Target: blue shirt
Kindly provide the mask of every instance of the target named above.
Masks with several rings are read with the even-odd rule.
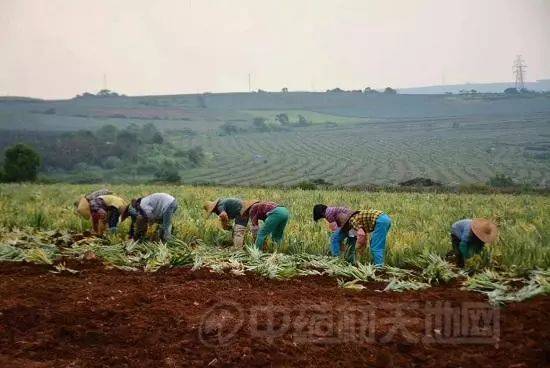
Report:
[[[175,199],[174,197],[168,194],[164,193],[155,193],[144,197],[141,199],[140,206],[143,211],[147,217],[148,220],[155,220],[162,219],[165,212]]]
[[[451,229],[451,233],[457,237],[462,242],[467,242],[470,240],[471,236],[471,230],[472,220],[470,219],[464,219],[456,222],[452,225]]]
[[[454,223],[451,228],[451,233],[460,239],[459,250],[461,253],[465,260],[480,252],[483,248],[483,243],[476,239],[478,237],[474,237],[471,230],[472,224],[472,219],[464,219]],[[477,241],[472,241],[475,239]]]

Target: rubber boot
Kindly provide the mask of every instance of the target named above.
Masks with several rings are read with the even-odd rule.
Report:
[[[244,239],[245,235],[246,227],[242,225],[236,225],[234,226],[233,237],[233,245],[238,248],[242,248],[244,243]]]

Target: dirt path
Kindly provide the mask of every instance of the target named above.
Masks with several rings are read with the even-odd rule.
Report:
[[[46,267],[15,263],[0,263],[0,367],[227,367],[231,366],[338,367],[362,366],[373,367],[541,367],[549,364],[550,358],[550,297],[543,297],[496,311],[486,305],[481,294],[458,291],[458,286],[435,287],[423,292],[383,293],[375,291],[383,286],[371,283],[367,290],[357,291],[338,288],[336,280],[324,277],[308,277],[284,281],[273,281],[253,276],[237,276],[185,269],[174,269],[151,274],[105,270],[101,264],[71,265],[82,270],[77,275],[49,273]]]

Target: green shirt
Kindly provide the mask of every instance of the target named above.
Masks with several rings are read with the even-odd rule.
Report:
[[[230,220],[240,216],[243,204],[241,199],[235,198],[223,198],[219,200],[217,207],[219,213],[226,212]]]
[[[464,259],[465,260],[466,260],[477,254],[481,252],[483,248],[483,244],[478,243],[474,242],[461,241],[459,245],[459,249]]]

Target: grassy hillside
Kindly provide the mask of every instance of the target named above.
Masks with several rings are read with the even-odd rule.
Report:
[[[499,173],[511,176],[516,182],[548,187],[550,178],[550,97],[542,94],[512,97],[503,95],[369,95],[353,92],[309,93],[261,93],[242,93],[125,97],[89,97],[58,101],[19,99],[0,99],[0,130],[9,131],[0,137],[0,149],[19,140],[39,145],[41,140],[56,140],[62,132],[86,129],[95,131],[109,123],[120,130],[153,124],[163,132],[166,147],[143,150],[133,161],[124,161],[117,167],[105,166],[101,160],[69,168],[44,167],[45,175],[72,181],[76,174],[83,181],[89,174],[95,181],[150,180],[155,167],[167,163],[177,169],[185,182],[200,183],[292,185],[305,180],[321,179],[338,185],[379,184],[393,184],[419,176],[426,177],[451,185],[484,182]],[[186,165],[176,153],[200,146],[205,155],[200,165]],[[283,126],[276,119],[277,114],[286,114],[290,123]],[[255,118],[264,118],[267,125],[259,127],[252,124]],[[301,116],[307,124],[298,124]]]

